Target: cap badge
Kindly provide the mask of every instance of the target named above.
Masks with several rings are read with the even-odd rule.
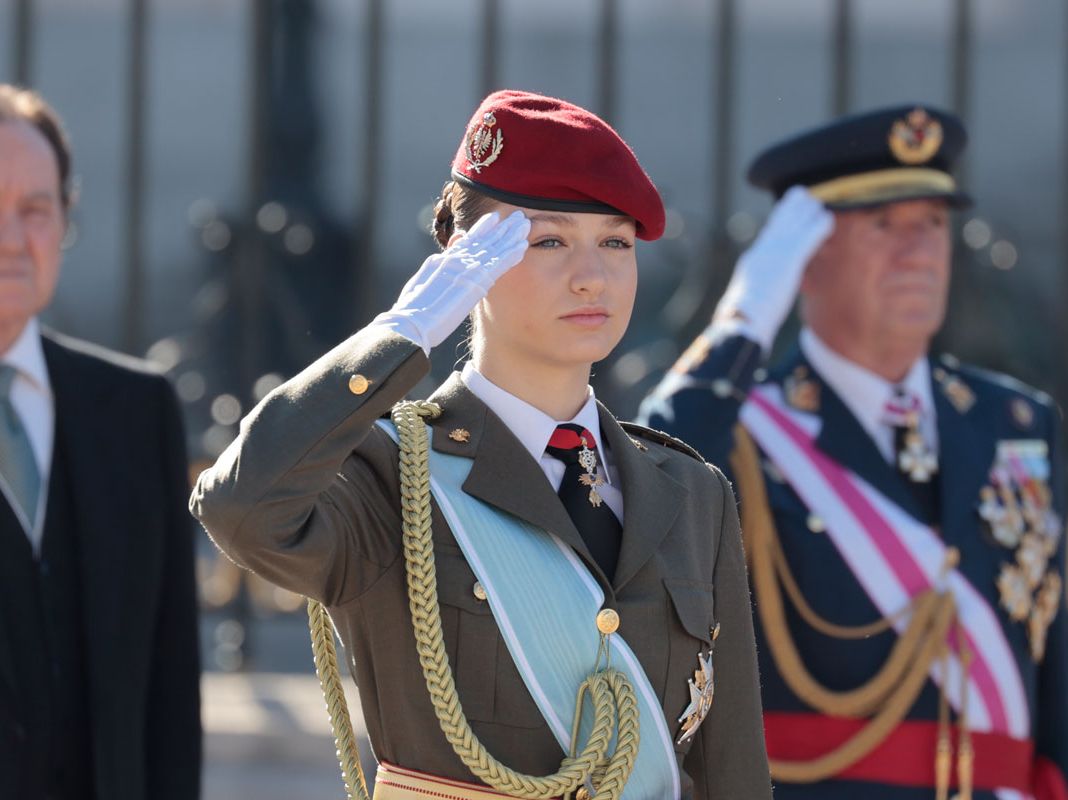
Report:
[[[921,108],[916,108],[903,119],[895,120],[888,137],[888,144],[893,155],[902,163],[911,165],[922,164],[928,161],[938,152],[943,140],[943,128],[937,120],[933,119]]]
[[[498,158],[503,149],[503,131],[499,128],[493,130],[497,123],[495,116],[492,112],[485,112],[480,123],[471,127],[468,133],[466,141],[466,153],[469,167],[480,174],[482,168],[490,165]]]

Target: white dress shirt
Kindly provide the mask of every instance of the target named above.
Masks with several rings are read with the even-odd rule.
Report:
[[[0,363],[11,365],[18,371],[11,390],[11,402],[25,429],[35,456],[41,481],[34,529],[26,532],[35,554],[39,554],[43,530],[54,438],[55,420],[54,400],[41,341],[39,325],[36,318],[31,318],[20,335],[8,350],[0,356]],[[0,480],[0,487],[7,494],[6,484]],[[9,496],[8,504],[15,505]]]
[[[557,425],[567,423],[580,425],[592,433],[601,460],[606,484],[598,488],[598,493],[623,524],[623,500],[610,450],[605,447],[602,439],[597,405],[592,387],[588,387],[587,401],[571,420],[555,420],[538,409],[489,381],[474,368],[469,360],[460,375],[469,390],[492,410],[510,430],[540,466],[554,490],[558,492],[565,470],[564,462],[544,452]]]
[[[936,412],[934,404],[929,363],[925,357],[918,358],[902,382],[895,384],[847,359],[831,349],[807,326],[800,333],[800,345],[802,352],[813,368],[842,400],[871,437],[887,462],[892,464],[894,460],[894,429],[884,421],[885,406],[895,395],[895,389],[899,387],[920,401],[920,432],[927,446],[934,455],[938,455],[938,438]]]

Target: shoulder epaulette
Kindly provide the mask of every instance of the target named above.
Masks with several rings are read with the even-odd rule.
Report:
[[[975,385],[1001,390],[1011,396],[1018,395],[1041,406],[1054,407],[1055,403],[1047,393],[1033,387],[1007,374],[961,362],[953,356],[947,354],[940,358],[942,365],[963,379]],[[934,370],[936,381],[939,377],[939,368]]]
[[[685,454],[703,463],[705,459],[693,448],[684,442],[662,431],[649,428],[633,422],[620,422],[621,427],[628,435],[656,443]]]

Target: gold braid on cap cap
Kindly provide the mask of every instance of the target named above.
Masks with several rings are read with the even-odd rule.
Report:
[[[939,170],[930,168],[890,168],[836,178],[808,187],[809,192],[818,199],[826,204],[847,203],[869,203],[886,202],[929,193],[950,194],[957,190],[956,182],[952,176]]]

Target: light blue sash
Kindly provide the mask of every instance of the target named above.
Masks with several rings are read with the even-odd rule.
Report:
[[[429,451],[430,489],[475,575],[485,589],[490,608],[522,678],[564,753],[568,753],[577,689],[594,668],[600,639],[595,620],[604,598],[602,590],[572,550],[557,537],[466,494],[461,488],[471,469],[471,459]],[[638,699],[641,736],[637,761],[623,793],[623,800],[679,799],[680,783],[675,753],[660,703],[635,655],[618,633],[610,637],[612,666],[628,675]],[[586,741],[592,725],[592,713],[583,714],[579,745]],[[396,442],[397,436],[392,422],[377,422]]]

